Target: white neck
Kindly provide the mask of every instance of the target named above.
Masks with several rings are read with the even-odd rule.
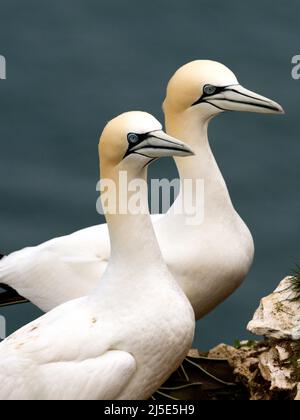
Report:
[[[139,214],[131,214],[127,207],[127,214],[107,214],[106,218],[109,230],[111,243],[111,257],[109,263],[110,267],[117,267],[121,270],[124,269],[127,273],[131,272],[135,273],[140,270],[145,270],[150,268],[161,267],[165,268],[165,264],[155,235],[149,212],[147,191],[138,195],[142,198],[140,204],[143,211]],[[147,178],[147,169],[143,169],[138,175],[134,175],[127,169],[127,178],[128,184],[134,180],[142,180],[146,182]],[[117,187],[117,195],[119,192],[120,186],[118,181],[120,168],[110,173],[110,178],[113,179]],[[128,197],[127,204],[134,193],[128,192]]]
[[[166,112],[166,127],[168,134],[180,139],[190,145],[196,156],[185,158],[175,158],[176,163],[180,176],[181,180],[188,179],[195,181],[200,179],[204,181],[204,198],[205,220],[210,219],[214,219],[224,216],[224,212],[228,213],[234,211],[227,187],[211,150],[208,139],[208,129],[209,119],[199,117],[199,110],[192,109],[180,114],[174,114]],[[182,189],[180,195],[185,191]]]

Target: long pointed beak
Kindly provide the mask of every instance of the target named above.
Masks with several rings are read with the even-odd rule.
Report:
[[[167,135],[164,131],[161,130],[148,133],[148,138],[130,151],[143,154],[151,158],[155,158],[177,156],[185,157],[194,155],[194,153],[190,147],[184,143],[179,140]]]
[[[247,89],[240,85],[233,85],[225,88],[222,93],[213,96],[207,99],[207,101],[225,110],[232,111],[237,111],[252,112],[270,114],[284,114],[284,111],[281,105],[276,102],[258,94]]]

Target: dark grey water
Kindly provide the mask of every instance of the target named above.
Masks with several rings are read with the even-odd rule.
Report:
[[[300,83],[291,79],[291,56],[300,53],[299,1],[254,0],[247,2],[228,0],[147,1],[143,0],[65,0],[61,2],[30,0],[0,0],[0,53],[7,58],[7,81],[0,81],[0,195],[0,250],[8,252],[100,222],[95,209],[98,162],[97,150],[98,136],[105,122],[118,113],[133,109],[148,110],[162,119],[161,104],[168,79],[179,66],[198,57],[221,61],[234,71],[245,86],[280,102],[286,109],[286,117],[278,117],[235,113],[223,115],[213,122],[210,133],[214,151],[228,184],[235,205],[252,230],[256,245],[256,258],[251,274],[237,293],[199,324],[196,340],[200,347],[205,348],[221,341],[231,342],[235,339],[246,337],[245,326],[257,305],[260,297],[271,291],[300,259],[299,215],[300,211],[299,177],[300,173],[299,158],[300,153],[299,116]],[[1,310],[0,314],[7,316],[9,333],[40,313],[31,304]],[[173,176],[176,172],[171,161],[162,161],[152,168],[152,174]]]

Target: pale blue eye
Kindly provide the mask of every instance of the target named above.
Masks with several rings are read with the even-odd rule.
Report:
[[[211,85],[206,85],[204,88],[204,93],[207,95],[212,95],[216,92],[217,88],[215,86]]]
[[[139,141],[139,136],[137,134],[131,133],[129,135],[128,133],[127,139],[128,137],[128,142],[131,144],[137,144]]]

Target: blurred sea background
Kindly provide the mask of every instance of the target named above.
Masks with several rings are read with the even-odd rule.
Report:
[[[168,80],[177,68],[193,59],[212,59],[224,63],[234,71],[244,86],[281,103],[287,112],[284,117],[237,113],[225,113],[211,123],[210,137],[213,150],[229,188],[235,206],[252,231],[256,246],[256,255],[252,271],[243,285],[234,295],[198,324],[195,344],[204,350],[220,342],[232,343],[236,339],[248,338],[245,328],[261,298],[273,290],[281,279],[300,262],[300,243],[299,226],[300,204],[299,178],[300,174],[299,156],[300,152],[299,117],[300,82],[291,78],[291,58],[300,53],[299,34],[300,2],[295,0],[284,3],[278,0],[227,1],[215,0],[160,1],[132,0],[65,0],[61,2],[29,0],[0,0],[0,53],[7,59],[7,80],[0,80],[0,251],[8,253],[103,221],[96,211],[98,168],[97,146],[99,134],[107,121],[121,112],[138,109],[150,112],[163,121],[161,106]],[[0,314],[6,317],[9,334],[41,313],[31,304],[0,309]],[[151,167],[151,176],[172,178],[177,175],[173,160],[162,160]]]

